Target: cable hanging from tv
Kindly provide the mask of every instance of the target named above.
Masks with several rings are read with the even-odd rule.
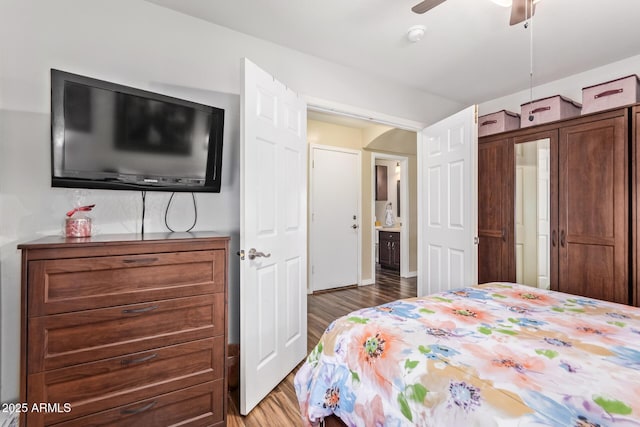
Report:
[[[175,194],[177,194],[173,192],[170,197],[165,210],[165,217],[164,215],[165,227],[172,232],[176,231],[169,226],[168,221],[168,212]],[[195,193],[191,193],[193,203],[194,211],[194,219],[192,225],[186,230],[183,232],[190,232],[195,226],[197,222],[198,217],[197,212],[197,206],[196,202]]]

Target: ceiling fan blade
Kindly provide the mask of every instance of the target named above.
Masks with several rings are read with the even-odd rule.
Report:
[[[524,21],[532,17],[535,12],[535,7],[532,0],[513,0],[511,11],[510,24],[512,26]]]
[[[422,14],[437,6],[445,1],[446,0],[424,0],[416,5],[410,9],[414,12],[418,14]]]

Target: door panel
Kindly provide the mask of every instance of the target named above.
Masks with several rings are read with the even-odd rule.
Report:
[[[632,216],[631,220],[632,238],[632,249],[633,256],[632,261],[632,269],[633,273],[632,284],[633,293],[632,298],[632,303],[640,307],[640,275],[638,269],[640,252],[638,212],[639,207],[640,193],[638,190],[639,181],[640,157],[640,152],[637,147],[640,141],[640,106],[635,106],[632,110],[632,169],[633,173],[632,178]]]
[[[615,262],[615,250],[613,245],[606,245],[570,244],[566,250],[566,263],[564,270],[570,279],[562,283],[562,292],[610,301],[616,301],[615,287],[611,285],[617,282],[614,268]]]
[[[494,281],[515,281],[515,273],[513,239],[513,214],[514,210],[513,187],[514,165],[512,143],[510,139],[501,139],[488,142],[483,142],[478,145],[478,200],[482,202],[478,203],[478,234],[479,238],[478,257],[478,283],[484,283]]]
[[[245,415],[288,374],[306,355],[307,338],[306,334],[307,222],[307,176],[306,105],[302,98],[290,90],[283,84],[244,58],[241,103],[242,120],[241,165],[241,198],[240,244],[245,256],[240,265],[240,412]],[[260,256],[249,256],[250,249],[254,249]]]
[[[476,107],[472,106],[428,128],[423,131],[423,143],[418,146],[419,194],[419,216],[421,220],[418,239],[421,244],[420,249],[419,271],[427,273],[418,277],[418,296],[477,283],[477,252],[474,241],[477,231],[478,210],[477,171],[477,124],[475,120]]]
[[[311,290],[316,291],[358,284],[359,257],[360,243],[359,214],[361,163],[359,152],[327,147],[313,146],[312,153],[311,190],[312,194],[311,233]]]
[[[628,143],[626,129],[626,117],[616,117],[560,129],[559,162],[559,263],[560,267],[559,290],[586,296],[610,300],[621,303],[629,303],[628,274],[628,240],[627,236],[628,208]]]

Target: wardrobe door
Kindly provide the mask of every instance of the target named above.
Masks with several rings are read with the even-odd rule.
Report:
[[[515,281],[515,274],[513,258],[513,214],[514,210],[513,193],[513,185],[514,163],[512,140],[507,138],[497,139],[481,138],[478,145],[478,234],[479,238],[478,255],[478,283],[484,283],[494,281]]]
[[[636,306],[640,306],[640,275],[638,269],[640,265],[640,248],[639,219],[638,210],[640,207],[640,192],[638,188],[640,181],[640,172],[639,168],[640,162],[640,153],[637,146],[640,142],[640,106],[635,106],[632,110],[632,133],[631,142],[632,146],[631,150],[632,154],[632,189],[633,193],[632,200],[632,237],[632,255],[633,276],[632,285],[632,304]]]
[[[568,293],[628,304],[629,300],[628,236],[629,230],[629,166],[626,110],[621,110],[618,116],[601,119],[561,128],[559,146],[559,202],[558,231],[559,253],[559,290]]]

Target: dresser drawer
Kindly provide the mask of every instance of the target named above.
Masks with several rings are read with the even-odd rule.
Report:
[[[117,256],[111,256],[29,261],[28,266],[28,291],[29,316],[31,317],[155,300],[198,295],[213,292],[223,292],[226,275],[226,255],[224,250],[211,250]]]
[[[225,293],[216,293],[202,296],[156,301],[151,302],[32,318],[28,319],[28,331],[30,338],[28,353],[28,374],[79,364],[199,339],[225,334]]]
[[[224,401],[225,397],[223,380],[218,380],[141,401],[137,403],[56,424],[56,427],[146,427],[185,426],[198,427],[222,425],[224,418]]]
[[[100,361],[29,375],[28,380],[29,402],[40,402],[59,403],[61,408],[65,403],[71,405],[72,411],[67,413],[51,413],[43,415],[47,424],[78,417],[128,404],[183,388],[222,378],[224,373],[224,336],[201,340]]]

